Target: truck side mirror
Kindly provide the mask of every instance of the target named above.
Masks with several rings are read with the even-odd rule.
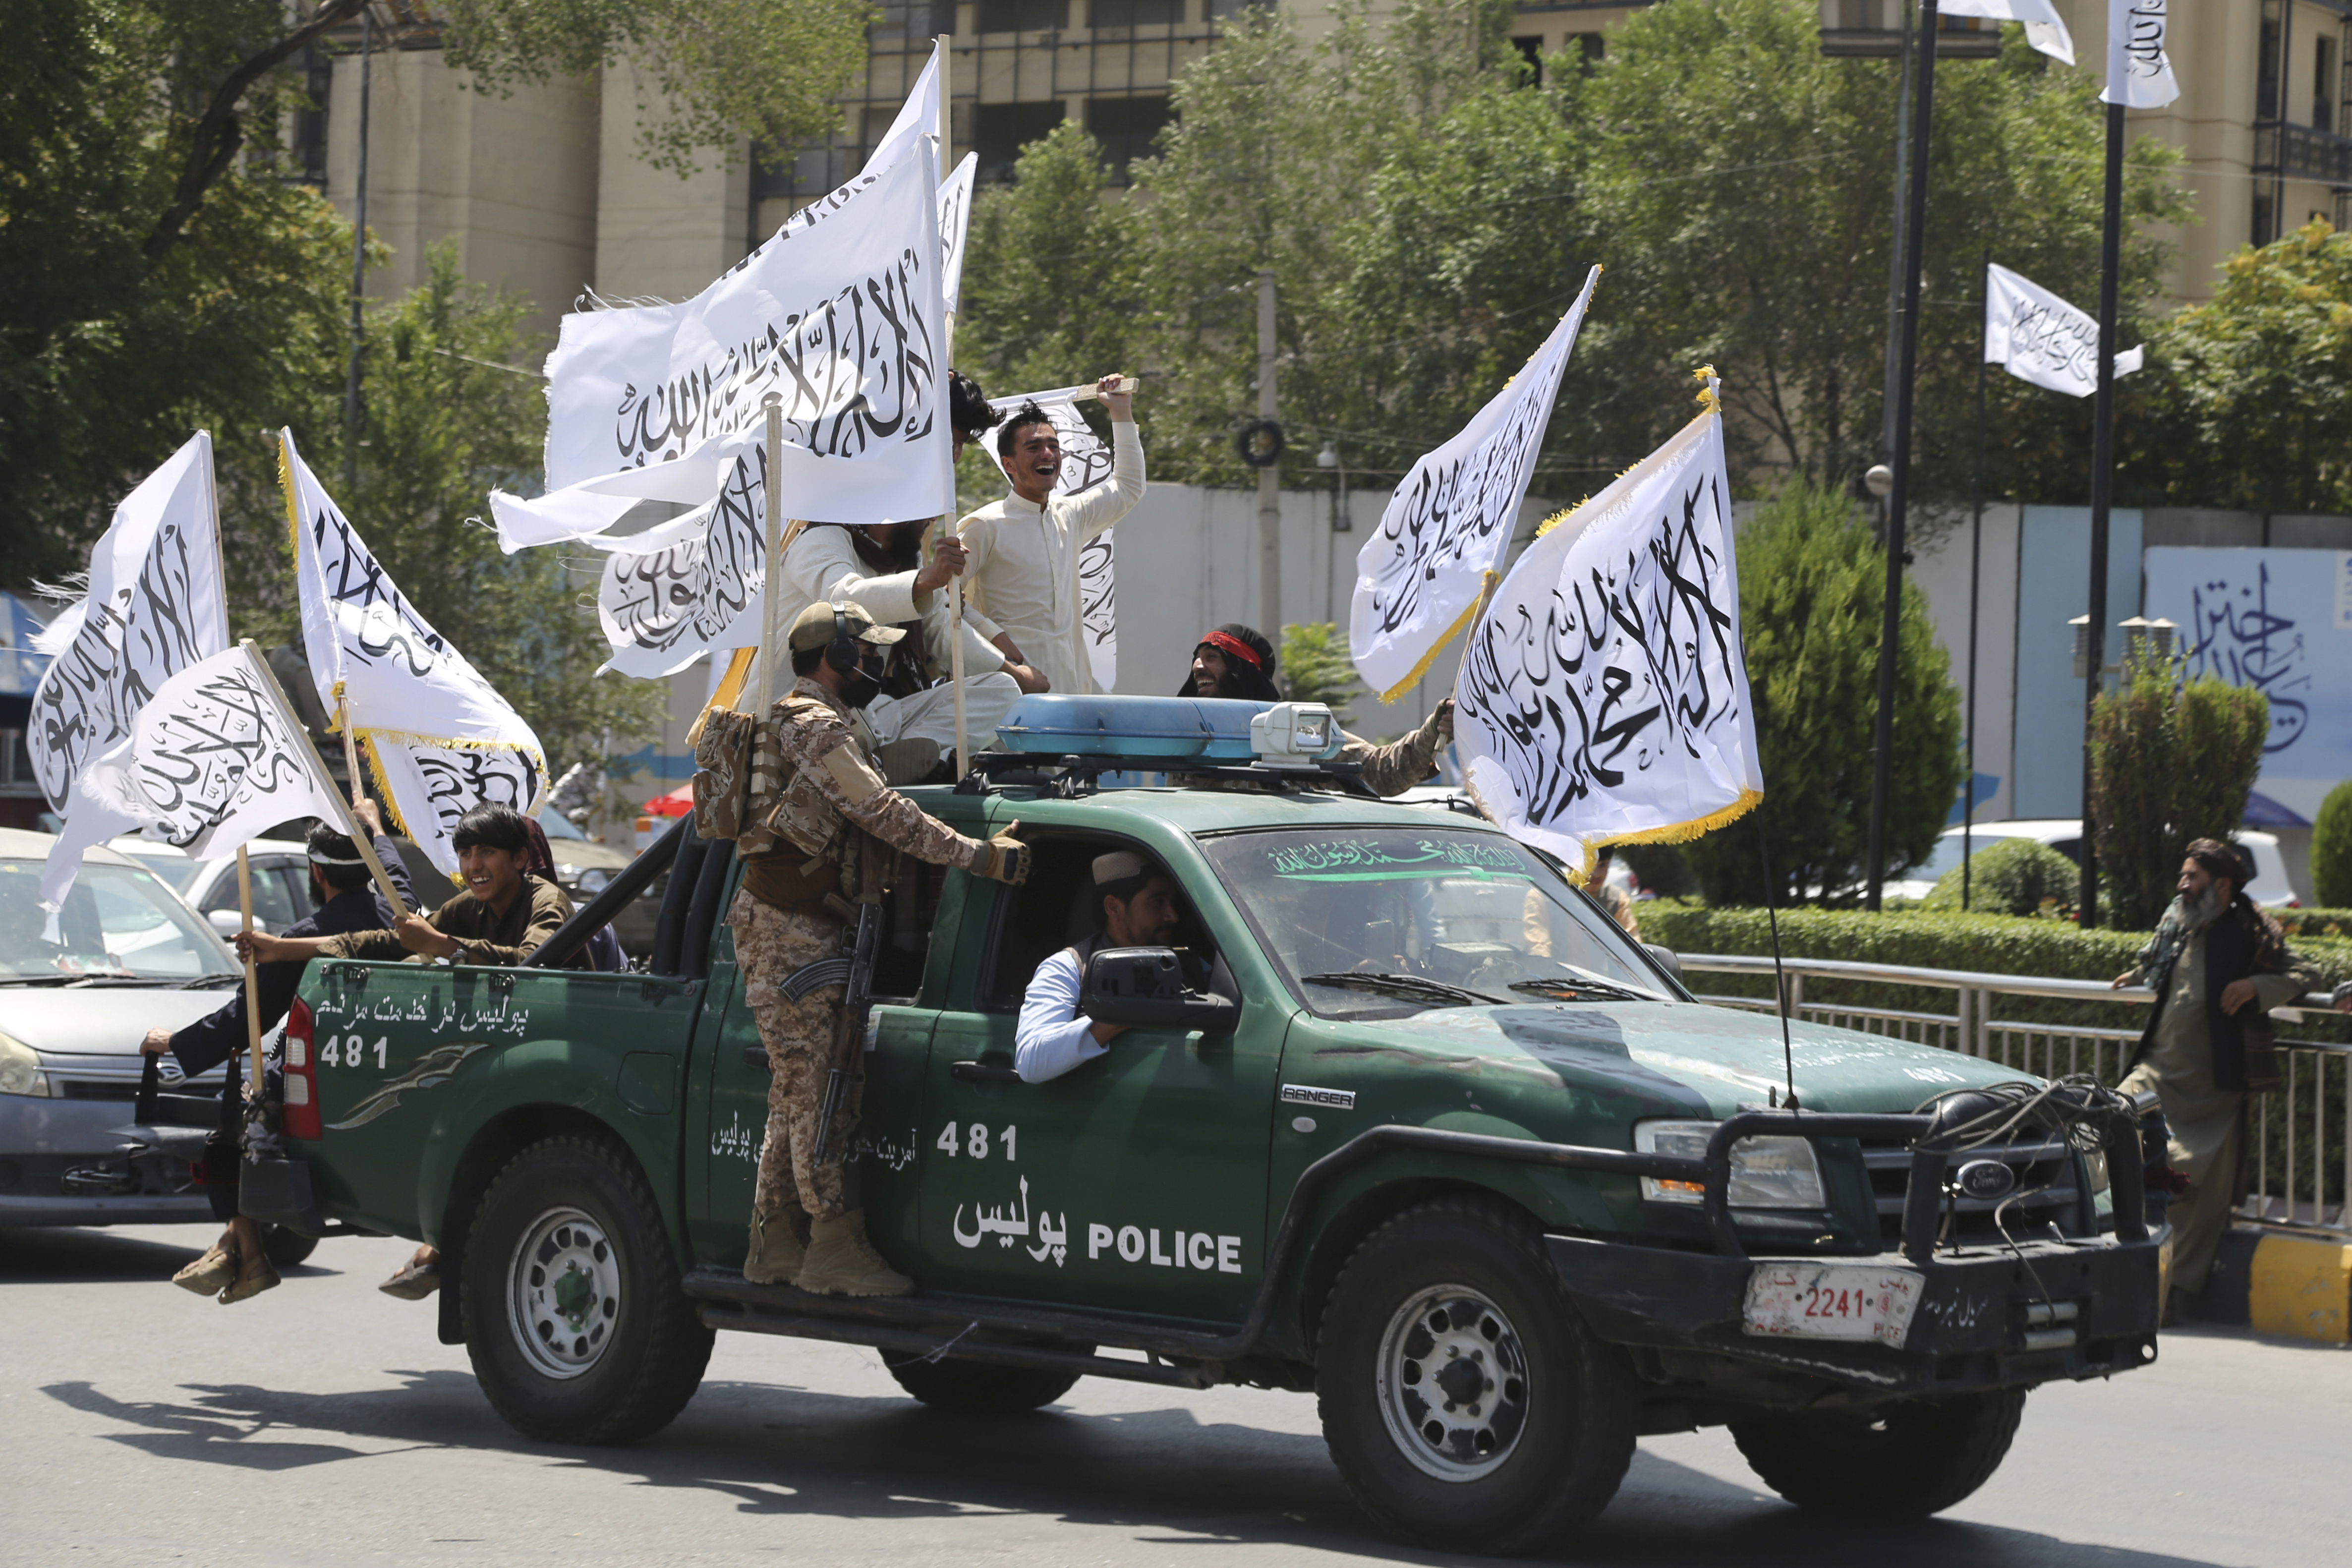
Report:
[[[1204,1035],[1229,1035],[1238,1027],[1239,1005],[1226,997],[1187,989],[1175,951],[1162,946],[1100,950],[1088,958],[1076,1011],[1098,1022],[1139,1028],[1197,1031]]]
[[[1682,983],[1684,978],[1677,955],[1670,949],[1663,945],[1654,943],[1643,943],[1644,950],[1651,959],[1672,976],[1678,983]]]

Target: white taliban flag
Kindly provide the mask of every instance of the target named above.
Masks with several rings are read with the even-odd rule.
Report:
[[[280,472],[287,496],[306,657],[320,702],[332,714],[342,704],[354,736],[399,826],[445,874],[457,875],[457,859],[450,836],[458,816],[477,805],[499,803],[528,813],[549,778],[543,752],[531,729],[463,656],[436,633],[401,593],[299,457],[289,430],[282,432]]]
[[[1997,20],[2013,20],[2022,24],[2027,41],[2032,48],[2070,66],[2075,63],[2071,34],[2051,0],[1939,0],[1938,10],[1943,15]]]
[[[1472,632],[1456,684],[1455,740],[1471,795],[1505,830],[1590,870],[1592,850],[1606,843],[1684,841],[1744,815],[1763,795],[1753,710],[1742,651],[1732,514],[1719,406],[1709,394],[1710,407],[1656,452],[1543,532],[1524,552]]]
[[[54,656],[31,700],[24,740],[44,795],[66,824],[44,872],[41,900],[54,915],[77,876],[83,849],[139,826],[79,787],[93,760],[128,735],[139,711],[172,676],[229,647],[209,437],[199,431],[124,500],[90,554],[88,594],[63,610],[34,640],[37,647]]]
[[[782,397],[786,479],[794,496],[793,514],[814,521],[874,522],[932,516],[947,510],[942,253],[932,142],[918,137],[917,156],[899,160],[820,225],[784,233],[685,304],[569,315],[551,360],[546,477],[551,494],[535,500],[494,492],[493,510],[506,549],[554,542],[610,527],[667,465],[718,439],[761,430],[766,394]],[[710,497],[685,473],[654,498],[696,504]]]
[[[1984,360],[2003,365],[2011,374],[2042,387],[2079,397],[2091,395],[2097,388],[2097,321],[2053,293],[1999,264],[1987,265]],[[2115,375],[2120,377],[2143,368],[2145,348],[2137,346],[2116,354]]]
[[[938,213],[942,251],[942,293],[945,311],[951,317],[960,312],[961,280],[965,257],[976,175],[977,153],[967,154],[940,187],[938,196]]]
[[[1072,497],[1108,482],[1114,466],[1114,453],[1094,432],[1076,405],[1080,400],[1096,395],[1097,384],[1090,383],[1007,398],[991,399],[991,408],[1008,416],[1027,403],[1034,403],[1046,414],[1061,439],[1062,462],[1054,494]],[[1117,655],[1115,553],[1113,528],[1094,536],[1081,547],[1077,563],[1082,633],[1095,685],[1105,693],[1116,689]]]
[[[2103,102],[2146,110],[2164,107],[2179,98],[2179,89],[2168,56],[2168,0],[2108,0],[2107,16],[2108,31],[2105,83],[2100,98]]]
[[[73,811],[43,877],[42,903],[49,914],[47,941],[58,941],[59,918],[85,847],[133,829],[199,858],[226,855],[281,823],[309,816],[341,822],[341,805],[316,769],[250,647],[233,647],[180,669],[163,682],[134,715],[126,732],[88,763],[76,780]]]
[[[1449,640],[1467,625],[1485,590],[1499,573],[1572,347],[1601,269],[1594,266],[1575,302],[1521,372],[1452,439],[1420,459],[1393,492],[1378,528],[1360,551],[1349,636],[1356,669],[1384,701],[1392,700],[1416,682]]]
[[[588,541],[607,552],[596,597],[599,619],[612,651],[599,673],[610,669],[642,678],[658,678],[683,668],[705,653],[759,646],[764,624],[764,445],[754,435],[716,444],[729,455],[715,496],[692,511],[635,536]]]
[[[93,763],[84,784],[89,793],[139,821],[143,837],[179,847],[197,858],[222,857],[288,820],[313,816],[340,825],[343,810],[330,781],[320,778],[310,752],[249,647],[232,647],[173,675],[142,710],[130,733]]]

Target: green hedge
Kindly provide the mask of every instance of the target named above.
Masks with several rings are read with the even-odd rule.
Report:
[[[2272,909],[2269,912],[2274,916],[2290,938],[2352,940],[2352,909],[2326,908],[2305,908],[2301,909]]]
[[[2143,933],[2081,929],[2068,921],[1915,910],[1880,912],[1800,908],[1780,913],[1780,932],[1783,957],[1820,958],[2024,976],[2107,981],[2130,967],[2145,940]],[[1686,954],[1769,955],[1772,951],[1766,910],[1751,908],[1713,909],[1660,900],[1638,906],[1643,939]],[[1928,1012],[1951,1012],[1953,993],[1947,989],[1807,979],[1807,1003],[1846,1003]],[[1998,1001],[1996,1016],[2023,1022],[2124,1026],[2143,1014],[2106,1004],[2009,996]],[[2306,933],[2293,938],[2297,952],[2316,964],[2330,984],[2352,977],[2352,942]],[[1710,994],[1768,997],[1771,992],[1768,977],[1692,971],[1686,977],[1696,990]],[[2312,1012],[2301,1025],[2284,1025],[2283,1037],[2352,1040],[2344,1016]]]

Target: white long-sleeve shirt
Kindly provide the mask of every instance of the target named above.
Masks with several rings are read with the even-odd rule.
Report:
[[[1094,1021],[1076,1013],[1084,976],[1072,950],[1064,949],[1041,963],[1027,986],[1016,1027],[1014,1067],[1024,1082],[1039,1083],[1064,1075],[1091,1058],[1107,1054],[1108,1047],[1093,1038]]]
[[[785,601],[779,624],[787,626],[799,610],[818,601],[858,603],[879,625],[889,626],[921,619],[929,668],[941,674],[950,668],[952,616],[947,594],[914,588],[915,570],[877,576],[858,555],[849,528],[824,524],[807,526],[785,552],[782,564]],[[967,605],[964,625],[965,673],[968,678],[1002,670],[1007,660],[991,641],[1000,628]]]
[[[1111,423],[1114,466],[1108,481],[1073,498],[1050,494],[1043,507],[1013,494],[975,511],[958,523],[959,533],[972,553],[966,575],[967,597],[1005,633],[1056,693],[1083,694],[1097,691],[1083,636],[1078,571],[1084,543],[1118,522],[1140,501],[1146,488],[1145,458],[1136,425],[1130,419]]]

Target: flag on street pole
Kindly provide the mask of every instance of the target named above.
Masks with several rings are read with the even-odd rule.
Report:
[[[1521,556],[1473,630],[1456,683],[1455,738],[1468,788],[1486,814],[1510,833],[1590,871],[1592,851],[1605,843],[1686,841],[1747,813],[1763,795],[1753,708],[1742,652],[1732,513],[1719,405],[1710,392],[1707,409],[1654,454],[1540,534]]]
[[[728,479],[736,449],[714,442],[757,445],[765,395],[783,397],[782,475],[794,515],[814,521],[870,523],[932,517],[949,510],[942,280],[938,258],[939,196],[924,157],[901,160],[824,224],[758,256],[684,305],[602,313],[593,337],[571,328],[550,363],[549,495],[532,500],[496,491],[490,500],[504,549],[601,533],[641,499],[701,505]]]
[[[2041,387],[2079,397],[2091,395],[2096,389],[2098,327],[2095,319],[2044,288],[1998,264],[1987,264],[1984,361],[2003,365],[2011,374]],[[2137,346],[2116,354],[2115,374],[2119,377],[2143,368],[2145,348]]]
[[[2134,109],[2156,109],[2170,104],[2180,93],[2168,54],[2168,0],[2108,0],[2107,17],[2108,31],[2105,79],[2100,100]]]
[[[2028,44],[2039,52],[2070,66],[2076,63],[2070,32],[2051,0],[1938,0],[1939,15],[1997,20],[2013,20],[2021,23]]]
[[[289,430],[281,432],[281,471],[293,541],[304,647],[314,687],[324,708],[351,728],[397,825],[443,872],[456,876],[458,862],[450,837],[458,816],[478,804],[501,804],[527,813],[534,806],[549,775],[542,750],[529,725],[479,673],[428,624],[393,582],[299,456]]]
[[[1594,266],[1571,308],[1520,372],[1455,437],[1417,461],[1391,495],[1381,522],[1358,553],[1359,577],[1350,604],[1349,644],[1358,673],[1388,702],[1416,683],[1449,640],[1468,625],[1485,591],[1498,577],[1563,374],[1601,269]]]

